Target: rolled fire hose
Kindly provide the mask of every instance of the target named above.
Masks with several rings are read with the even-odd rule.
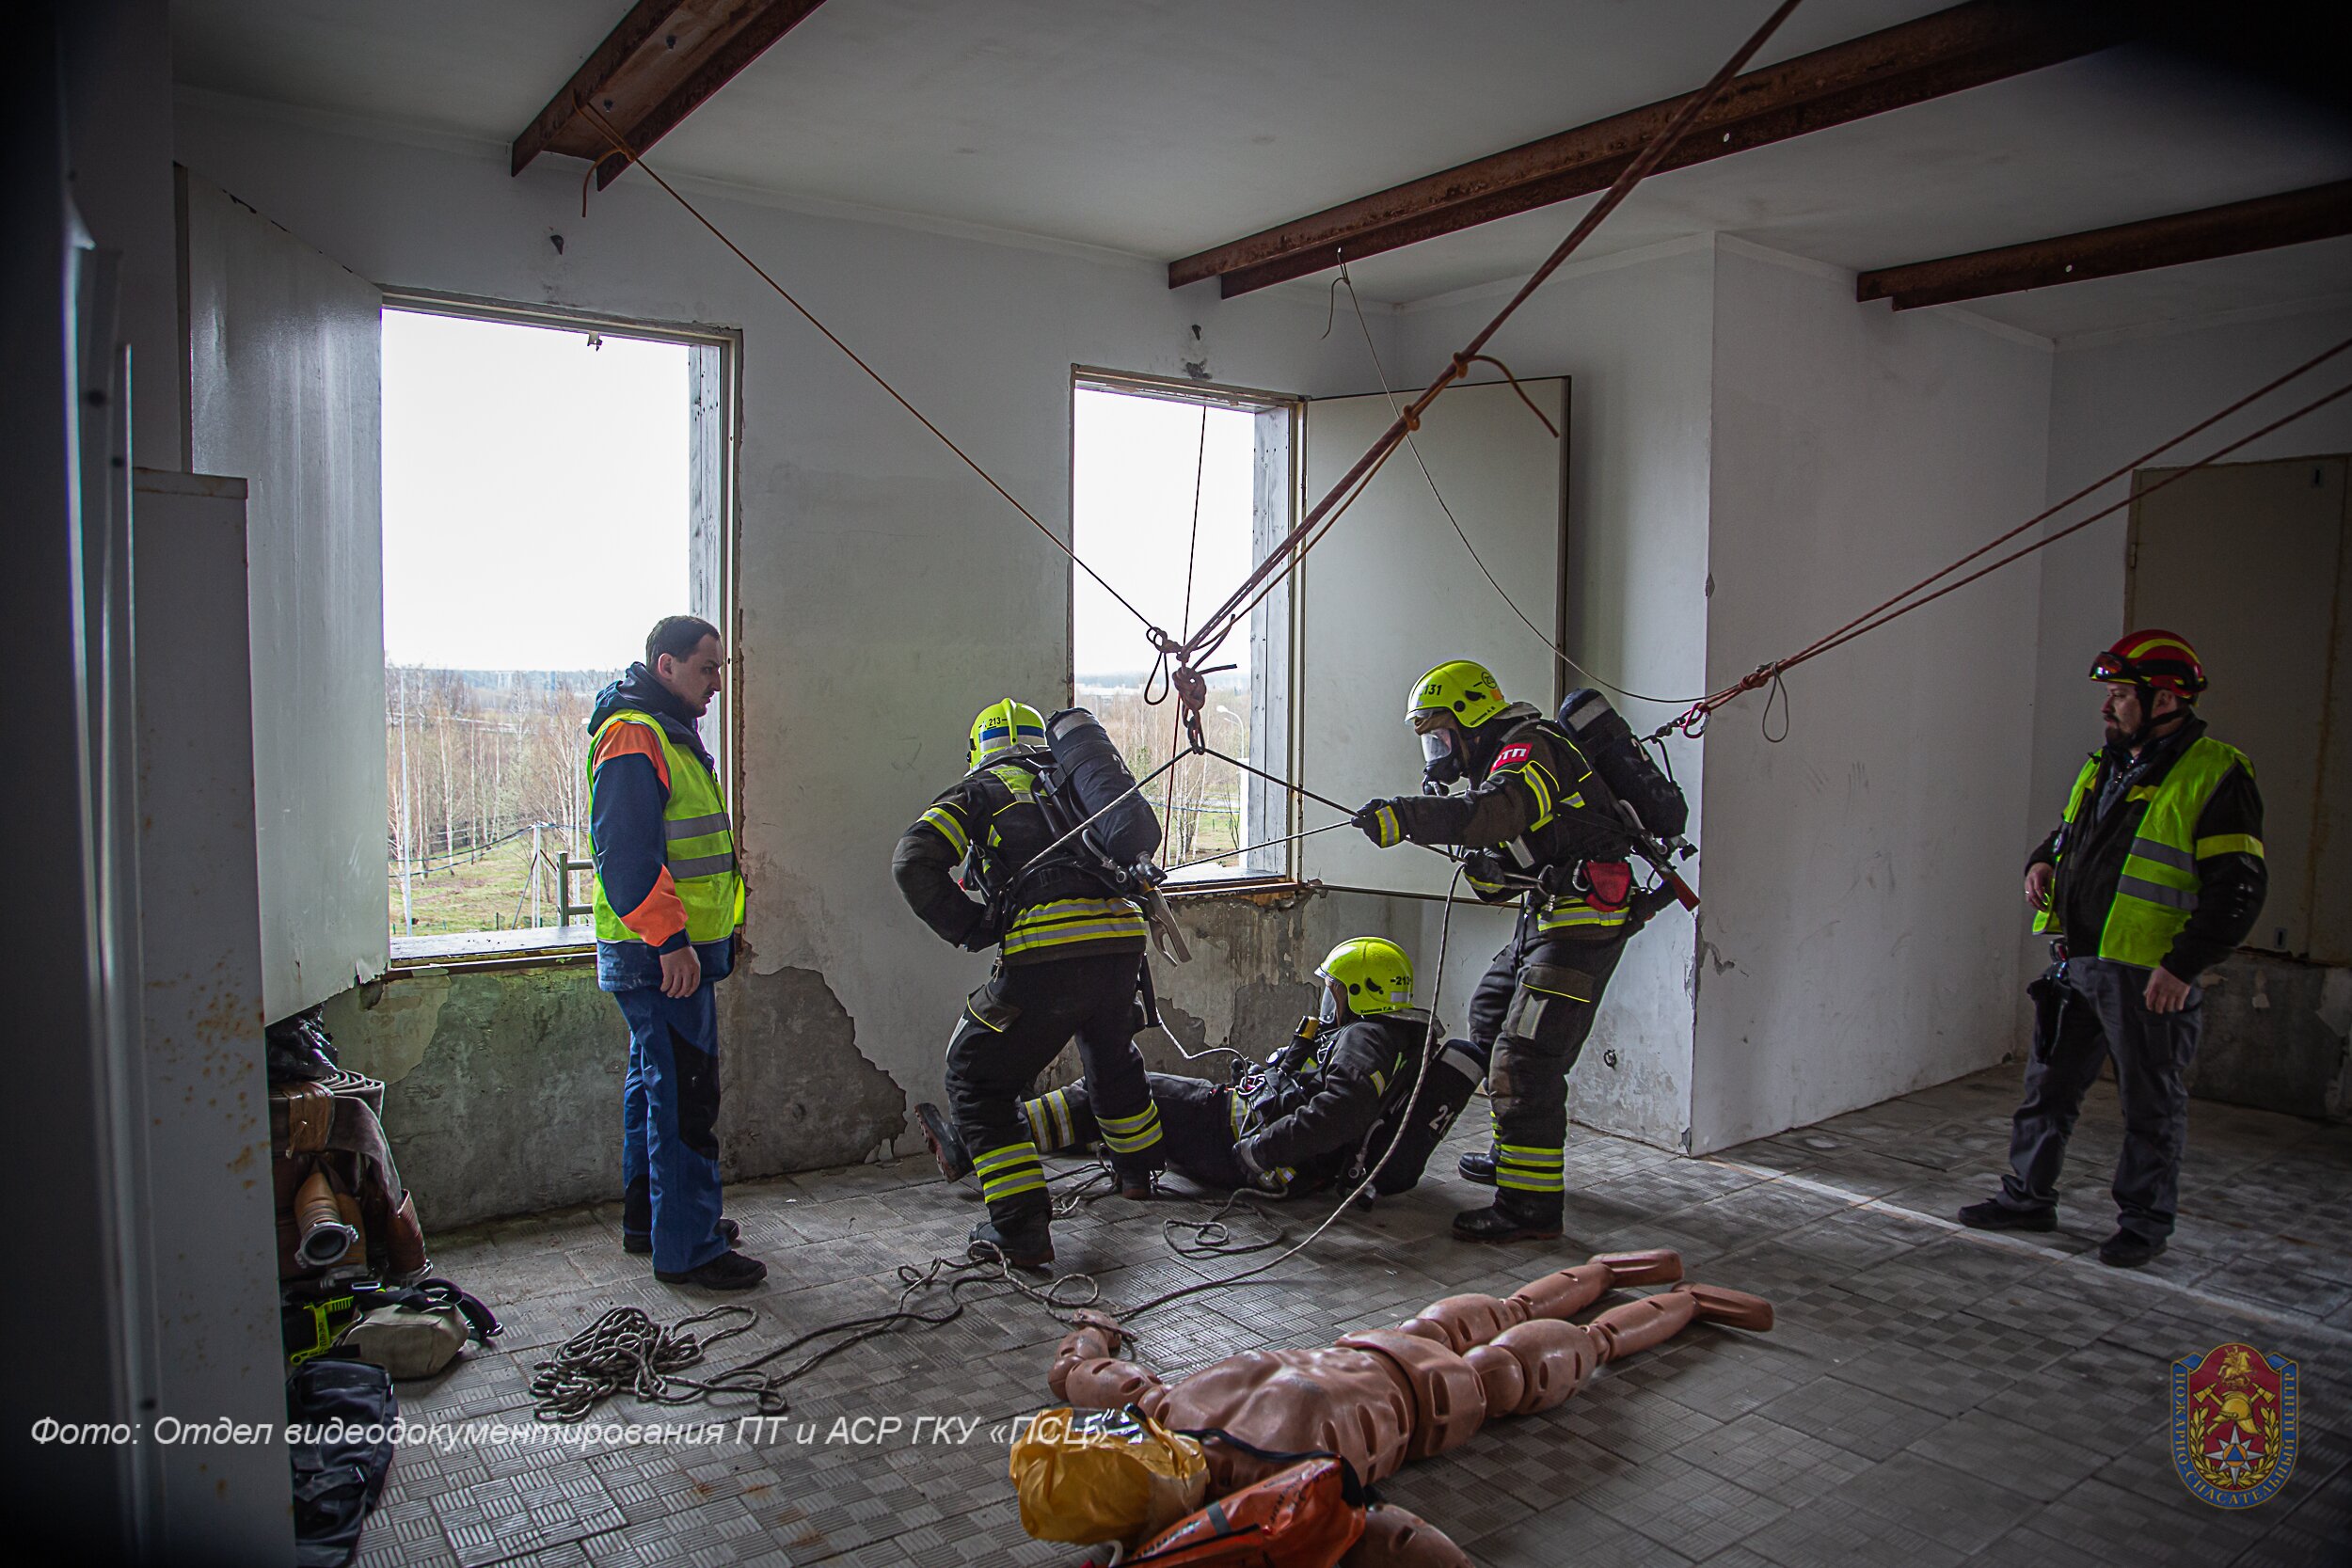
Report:
[[[296,1191],[294,1209],[296,1228],[299,1236],[295,1256],[307,1269],[325,1269],[342,1260],[358,1242],[358,1228],[346,1222],[337,1195],[329,1183],[324,1167],[315,1168]]]

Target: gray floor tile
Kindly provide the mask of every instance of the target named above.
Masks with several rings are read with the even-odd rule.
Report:
[[[1492,1563],[1713,1563],[1731,1568],[1986,1563],[2299,1565],[2343,1560],[2352,1509],[2352,1132],[2231,1107],[2195,1107],[2176,1247],[2149,1271],[2121,1275],[2084,1256],[2113,1222],[2105,1186],[2119,1137],[2111,1086],[2094,1092],[2077,1133],[2056,1235],[1991,1238],[1952,1228],[1944,1212],[1996,1180],[2019,1075],[2013,1065],[1698,1161],[1579,1129],[1568,1150],[1570,1241],[1553,1249],[1479,1249],[1450,1239],[1451,1213],[1480,1196],[1450,1177],[1454,1153],[1486,1140],[1483,1107],[1438,1154],[1422,1187],[1345,1217],[1312,1250],[1263,1278],[1186,1298],[1138,1322],[1136,1355],[1172,1377],[1241,1350],[1321,1344],[1348,1328],[1399,1322],[1439,1295],[1509,1290],[1594,1250],[1675,1245],[1692,1276],[1767,1295],[1780,1319],[1770,1335],[1698,1327],[1659,1350],[1605,1368],[1559,1409],[1491,1424],[1466,1446],[1394,1476],[1383,1488]],[[1078,1553],[1024,1536],[991,1425],[1043,1407],[1057,1314],[998,1287],[967,1287],[957,1321],[850,1347],[799,1378],[779,1428],[741,1433],[742,1399],[675,1409],[616,1398],[597,1419],[729,1424],[719,1443],[586,1449],[517,1442],[404,1451],[358,1557],[363,1568],[525,1561],[542,1565],[1068,1564]],[[731,1367],[825,1322],[883,1310],[899,1295],[899,1265],[957,1253],[977,1204],[916,1159],[731,1186],[728,1207],[773,1274],[748,1300],[757,1322],[696,1372]],[[712,1302],[659,1285],[621,1248],[610,1203],[434,1238],[437,1268],[492,1302],[510,1327],[496,1346],[402,1392],[411,1420],[530,1422],[531,1367],[609,1307],[635,1305],[670,1323]],[[2167,1445],[2169,1360],[2241,1337],[2303,1363],[2307,1418],[2296,1477],[2271,1505],[2233,1517],[2196,1502],[2172,1475]],[[1234,1270],[1233,1260],[1172,1257],[1160,1222],[1210,1212],[1171,1186],[1164,1203],[1085,1202],[1056,1228],[1063,1268],[1090,1272],[1113,1308]],[[836,1439],[834,1423],[884,1415],[980,1418],[971,1442],[919,1446]],[[1301,1235],[1328,1212],[1314,1202],[1268,1206],[1265,1225]],[[1057,1162],[1056,1180],[1073,1189],[1084,1166]]]

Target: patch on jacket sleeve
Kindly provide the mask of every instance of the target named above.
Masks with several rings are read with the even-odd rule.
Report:
[[[1500,771],[1529,760],[1532,754],[1531,748],[1527,743],[1516,743],[1504,748],[1498,755],[1491,771]]]

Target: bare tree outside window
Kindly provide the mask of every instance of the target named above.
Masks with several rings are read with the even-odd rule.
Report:
[[[1286,531],[1289,519],[1291,402],[1274,397],[1081,372],[1073,391],[1073,502],[1074,549],[1156,625],[1178,637],[1199,624],[1242,582],[1267,540]],[[1289,603],[1284,584],[1247,637],[1237,632],[1208,662],[1209,693],[1201,713],[1204,743],[1224,757],[1187,757],[1147,791],[1167,828],[1162,864],[1202,863],[1179,874],[1185,880],[1263,874],[1288,865],[1279,847],[1248,852],[1283,832],[1286,807],[1228,757],[1281,774],[1287,747],[1284,690],[1269,702],[1268,662],[1288,668],[1279,646],[1269,660],[1264,626]],[[1154,677],[1151,651],[1134,616],[1090,578],[1073,575],[1073,683],[1074,701],[1095,711],[1140,779],[1185,746],[1176,705]]]

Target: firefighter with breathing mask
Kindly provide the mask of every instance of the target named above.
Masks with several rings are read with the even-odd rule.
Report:
[[[1496,1139],[1491,1153],[1463,1156],[1462,1174],[1498,1187],[1493,1205],[1455,1215],[1453,1230],[1461,1239],[1502,1242],[1559,1237],[1564,1227],[1565,1081],[1592,1027],[1597,1004],[1626,943],[1634,894],[1627,832],[1607,786],[1570,736],[1532,705],[1507,702],[1490,671],[1455,659],[1431,670],[1409,692],[1406,716],[1423,743],[1424,793],[1370,801],[1352,819],[1378,847],[1405,843],[1467,848],[1466,877],[1482,900],[1522,903],[1515,932],[1475,989],[1470,1006],[1470,1044],[1489,1056],[1487,1081]],[[1456,782],[1470,785],[1461,795],[1443,792]]]
[[[1149,1196],[1152,1171],[1165,1164],[1161,1124],[1133,1037],[1148,925],[1137,905],[1106,880],[1081,835],[1059,831],[1046,721],[1034,707],[1006,698],[980,711],[970,729],[966,777],[941,794],[898,840],[893,878],[913,911],[943,939],[973,951],[998,946],[999,958],[989,981],[970,995],[946,1050],[946,1085],[954,1128],[981,1180],[989,1216],[971,1232],[975,1257],[1000,1255],[1011,1265],[1037,1269],[1051,1261],[1050,1200],[1038,1149],[1019,1117],[1019,1098],[1074,1035],[1100,1129],[1126,1196]]]

